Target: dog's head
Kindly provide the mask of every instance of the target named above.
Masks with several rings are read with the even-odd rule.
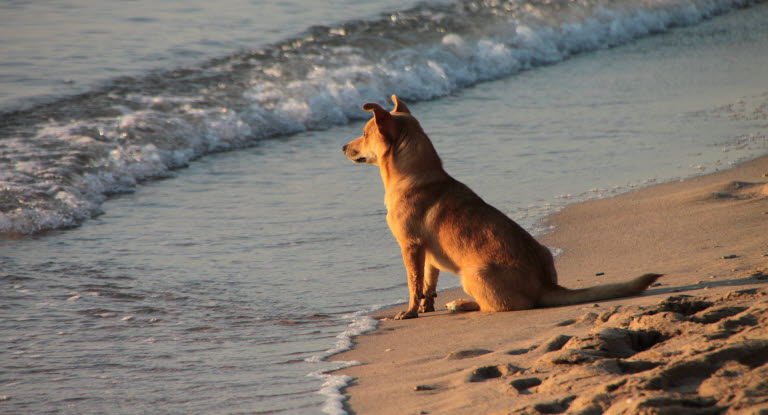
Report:
[[[403,134],[407,134],[409,120],[418,124],[411,116],[408,107],[394,95],[392,97],[395,107],[392,112],[388,112],[379,105],[374,103],[367,103],[363,105],[363,109],[374,114],[373,118],[364,127],[362,136],[350,142],[342,147],[344,154],[351,160],[357,163],[379,165],[382,159],[404,140]]]

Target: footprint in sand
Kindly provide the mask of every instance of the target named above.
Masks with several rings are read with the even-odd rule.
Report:
[[[446,357],[447,360],[459,360],[464,359],[471,358],[487,354],[492,352],[491,350],[481,349],[470,349],[466,350],[462,350],[453,352]]]
[[[534,405],[534,409],[541,414],[559,414],[564,412],[569,409],[571,402],[577,398],[577,396],[573,395],[564,398],[548,402],[538,403]]]
[[[574,336],[562,335],[558,335],[545,342],[535,350],[547,353],[545,352],[550,352],[559,350]]]
[[[489,366],[484,366],[474,369],[468,378],[468,382],[482,382],[488,380],[502,377],[512,373],[516,373],[521,371],[521,369],[510,364],[501,364],[503,365]]]
[[[527,353],[533,350],[539,346],[532,346],[528,348],[514,349],[507,351],[506,354],[511,355],[522,355]]]
[[[521,378],[515,379],[510,382],[510,385],[515,388],[518,392],[523,393],[531,393],[529,389],[539,385],[543,382],[537,377],[525,377]]]
[[[655,306],[613,310],[609,315],[597,319],[590,333],[565,340],[557,337],[541,345],[537,350],[546,351],[528,372],[538,374],[511,380],[510,385],[521,394],[531,394],[533,389],[544,401],[510,410],[510,414],[537,413],[686,413],[697,414],[754,413],[757,408],[768,408],[768,306],[768,289],[747,289],[707,298],[678,295],[666,298]]]

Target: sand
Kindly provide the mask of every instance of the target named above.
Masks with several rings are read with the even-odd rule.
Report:
[[[403,305],[375,314],[381,321],[377,331],[357,338],[353,350],[334,356],[332,360],[358,361],[362,364],[339,371],[353,378],[346,390],[346,410],[352,414],[539,414],[562,413],[593,414],[667,414],[768,413],[768,189],[768,156],[720,173],[645,188],[612,198],[575,204],[546,219],[555,231],[539,238],[545,245],[563,250],[556,260],[560,284],[574,288],[622,280],[647,272],[666,274],[645,295],[591,304],[500,313],[452,313],[444,309],[422,315],[417,319],[401,321],[389,320]],[[437,305],[467,296],[460,289],[439,293]],[[441,279],[457,277],[445,273]]]

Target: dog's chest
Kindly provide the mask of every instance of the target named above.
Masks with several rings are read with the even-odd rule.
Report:
[[[423,230],[425,211],[419,198],[412,195],[396,194],[387,194],[385,200],[385,204],[387,208],[387,222],[394,235],[400,240],[400,237],[411,239],[415,238],[419,238]]]
[[[396,236],[399,234],[411,234],[416,233],[419,221],[408,209],[403,209],[402,206],[397,206],[392,209],[388,207],[386,217],[388,226]]]

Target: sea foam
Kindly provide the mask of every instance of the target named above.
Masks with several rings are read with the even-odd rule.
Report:
[[[334,368],[315,371],[307,376],[320,379],[323,383],[318,393],[324,397],[325,402],[322,408],[324,412],[330,415],[341,415],[346,414],[343,405],[345,398],[342,391],[352,379],[348,376],[332,374],[328,372],[360,364],[356,361],[333,361]],[[312,363],[319,363],[331,356],[351,349],[353,344],[353,338],[376,329],[378,322],[368,314],[385,307],[378,304],[366,311],[361,311],[341,316],[350,321],[345,331],[336,336],[337,340],[334,347],[320,354],[309,357],[306,361]]]
[[[122,78],[96,91],[6,115],[0,127],[4,157],[0,161],[0,233],[28,234],[75,226],[102,213],[102,202],[112,194],[130,192],[143,181],[165,177],[203,155],[247,147],[265,139],[344,124],[370,116],[359,108],[362,103],[372,101],[386,104],[393,93],[410,102],[438,98],[480,82],[497,79],[539,66],[559,62],[577,53],[616,46],[644,36],[695,23],[733,9],[755,3],[749,0],[665,0],[636,2],[580,1],[561,0],[547,3],[464,1],[449,5],[419,7],[389,14],[380,20],[347,22],[334,27],[314,27],[298,37],[260,50],[239,53],[201,65],[140,78]]]

